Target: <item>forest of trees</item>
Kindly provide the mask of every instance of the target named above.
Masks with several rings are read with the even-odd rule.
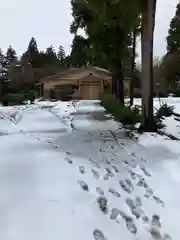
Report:
[[[10,81],[10,92],[19,92],[34,87],[34,83],[35,83],[41,78],[45,76],[53,74],[60,71],[62,69],[68,67],[68,57],[66,57],[65,52],[62,46],[60,46],[58,52],[56,53],[52,46],[48,47],[45,51],[39,51],[36,40],[33,37],[30,41],[26,51],[22,55],[20,58],[18,58],[15,50],[11,45],[4,54],[0,49],[0,63],[1,69],[5,69],[7,73],[7,77]]]
[[[126,70],[128,69],[132,77],[130,85],[130,92],[131,106],[133,102],[133,94],[135,74],[138,72],[141,80],[141,84],[142,107],[144,115],[144,128],[149,131],[153,130],[154,119],[153,112],[153,94],[157,83],[162,92],[176,91],[180,84],[180,4],[177,5],[176,12],[171,22],[167,38],[167,53],[160,59],[153,59],[153,37],[155,24],[156,0],[149,0],[145,1],[141,0],[124,0],[120,1],[116,0],[101,0],[97,1],[91,0],[71,0],[73,22],[70,27],[70,32],[74,35],[71,52],[68,56],[61,45],[57,53],[52,46],[48,47],[45,51],[39,51],[36,40],[33,37],[30,41],[26,51],[20,58],[17,57],[15,49],[10,46],[5,53],[0,50],[0,63],[1,69],[7,69],[8,78],[11,82],[10,86],[12,92],[18,92],[33,87],[36,82],[42,77],[56,73],[70,67],[77,67],[90,65],[97,66],[108,69],[112,72],[112,92],[119,100],[124,105],[124,98],[123,81]],[[136,50],[136,39],[140,36],[141,38],[142,53],[141,66],[140,70],[136,68],[135,59],[137,55]],[[85,32],[86,37],[79,36],[79,28]]]

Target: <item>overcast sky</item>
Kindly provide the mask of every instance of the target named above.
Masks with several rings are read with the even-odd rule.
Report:
[[[4,51],[11,44],[16,50],[19,55],[26,50],[29,41],[32,36],[34,36],[38,43],[39,49],[44,49],[52,44],[56,49],[59,45],[63,45],[66,51],[69,53],[72,39],[71,33],[70,35],[69,30],[69,26],[72,20],[71,15],[71,11],[70,0],[28,0],[7,0],[1,2],[0,7],[0,17],[1,27],[0,42],[0,46]],[[165,52],[166,44],[166,38],[169,25],[171,19],[175,12],[175,7],[179,0],[157,0],[157,11],[155,35],[154,56],[161,56]]]

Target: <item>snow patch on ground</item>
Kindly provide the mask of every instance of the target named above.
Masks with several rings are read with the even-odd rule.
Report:
[[[178,192],[180,180],[179,174],[180,164],[179,158],[180,156],[179,143],[153,134],[143,134],[137,142],[124,137],[124,132],[117,123],[110,119],[98,120],[96,116],[104,111],[98,102],[81,101],[79,102],[56,102],[52,103],[46,102],[39,102],[34,105],[27,105],[22,107],[0,108],[0,149],[1,153],[0,166],[0,232],[4,239],[15,240],[33,239],[38,240],[61,239],[70,240],[74,239],[85,240],[114,240],[122,238],[128,240],[144,240],[155,239],[154,236],[162,236],[157,239],[169,239],[178,240],[180,235],[179,228],[179,221],[180,212],[179,208],[180,196]]]

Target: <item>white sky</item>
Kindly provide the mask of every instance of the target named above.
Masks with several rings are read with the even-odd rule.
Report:
[[[56,48],[61,44],[69,53],[72,39],[72,36],[69,32],[69,26],[72,20],[71,15],[71,11],[70,0],[53,0],[49,1],[39,0],[7,0],[1,2],[0,7],[1,37],[0,35],[0,46],[4,51],[11,44],[16,50],[19,55],[26,50],[29,41],[32,36],[35,37],[38,43],[39,49],[44,49],[52,44]],[[171,19],[175,12],[175,7],[179,0],[157,0],[157,11],[155,35],[154,54],[156,56],[161,56],[165,53],[166,45],[166,38],[169,25]]]

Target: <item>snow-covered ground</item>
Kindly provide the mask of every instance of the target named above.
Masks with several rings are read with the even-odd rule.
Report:
[[[165,125],[166,126],[164,130],[166,132],[172,134],[176,137],[180,139],[180,118],[173,116],[166,118],[163,122]],[[180,98],[169,97],[167,98],[162,98],[161,97],[160,102],[158,98],[155,98],[154,101],[154,110],[156,111],[160,106],[161,105],[165,103],[169,106],[174,106],[174,112],[180,114]],[[140,106],[141,104],[141,99],[135,99],[134,101],[134,105]],[[179,122],[178,120],[179,118]]]
[[[148,240],[152,239],[179,240],[180,236],[179,222],[180,210],[179,206],[180,196],[178,191],[180,183],[180,150],[178,141],[169,140],[163,137],[150,134],[145,134],[136,142],[126,138],[119,125],[104,115],[104,110],[97,102],[87,101],[76,102],[76,103],[50,102],[36,102],[36,104],[18,107],[0,107],[0,237],[9,240],[60,240],[117,240],[121,239],[132,240]],[[180,113],[180,99],[175,99],[173,103]]]

